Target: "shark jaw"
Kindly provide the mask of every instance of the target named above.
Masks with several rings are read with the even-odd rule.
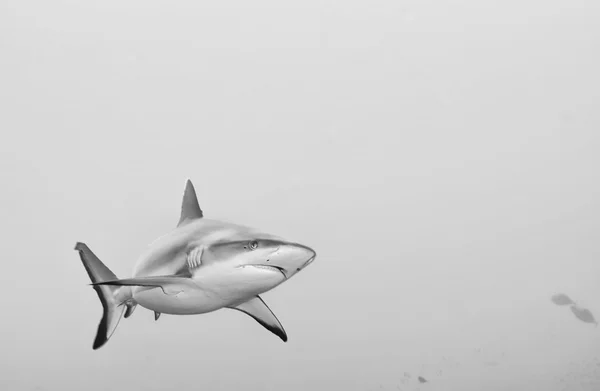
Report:
[[[284,268],[278,266],[263,264],[250,264],[246,265],[242,265],[237,267],[238,268],[245,268],[250,267],[254,268],[259,269],[274,271],[283,275],[284,279],[285,279],[289,278],[287,276]]]
[[[280,273],[285,278],[283,279],[287,281],[289,272],[283,267],[271,264],[246,264],[244,265],[240,265],[235,268],[245,268],[250,267],[258,269],[274,271]],[[300,271],[313,262],[316,256],[316,255],[312,249],[313,255],[305,262],[301,266],[296,268],[294,274]]]

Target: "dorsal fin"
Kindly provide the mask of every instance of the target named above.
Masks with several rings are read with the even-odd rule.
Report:
[[[190,179],[187,179],[182,202],[180,219],[177,226],[179,226],[185,223],[190,220],[199,219],[203,217],[203,213],[199,205],[194,187]]]

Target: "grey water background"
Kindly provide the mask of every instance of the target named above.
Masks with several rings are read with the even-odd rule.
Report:
[[[490,390],[600,390],[600,330],[550,302],[550,295],[562,291],[593,312],[600,315],[600,157],[600,4],[592,1],[439,1],[170,1],[107,0],[101,2],[2,0],[0,4],[0,60],[1,278],[0,388],[4,390]],[[119,277],[129,276],[137,256],[154,239],[176,226],[185,178],[193,179],[205,215],[249,225],[310,245],[319,253],[316,261],[296,277],[263,296],[290,335],[285,344],[242,313],[224,310],[196,317],[163,316],[156,323],[151,312],[139,307],[130,319],[123,319],[108,345],[95,352],[91,348],[102,309],[73,246],[84,240]]]

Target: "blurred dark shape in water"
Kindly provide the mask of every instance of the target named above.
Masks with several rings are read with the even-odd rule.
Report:
[[[418,379],[420,383],[424,383],[428,381],[421,376],[419,376]]]
[[[565,294],[560,293],[552,296],[551,299],[554,304],[561,306],[570,305],[574,305],[575,303]]]
[[[597,326],[598,324],[593,315],[588,309],[577,307],[579,306],[573,305],[570,308],[574,315],[580,320],[586,323],[592,323],[596,325]]]

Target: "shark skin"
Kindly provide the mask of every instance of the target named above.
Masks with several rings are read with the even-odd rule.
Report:
[[[207,313],[226,308],[244,312],[285,342],[288,337],[280,322],[260,297],[261,294],[271,290],[292,277],[314,261],[316,254],[314,250],[304,245],[286,240],[280,237],[238,224],[205,218],[197,200],[196,193],[192,183],[188,178],[183,196],[180,219],[176,228],[152,242],[137,260],[131,278],[118,279],[85,244],[79,241],[75,246],[103,306],[104,312],[92,348],[97,349],[105,344],[113,334],[122,316],[128,319],[138,305],[154,312],[156,321],[162,313],[174,315],[191,315]]]

